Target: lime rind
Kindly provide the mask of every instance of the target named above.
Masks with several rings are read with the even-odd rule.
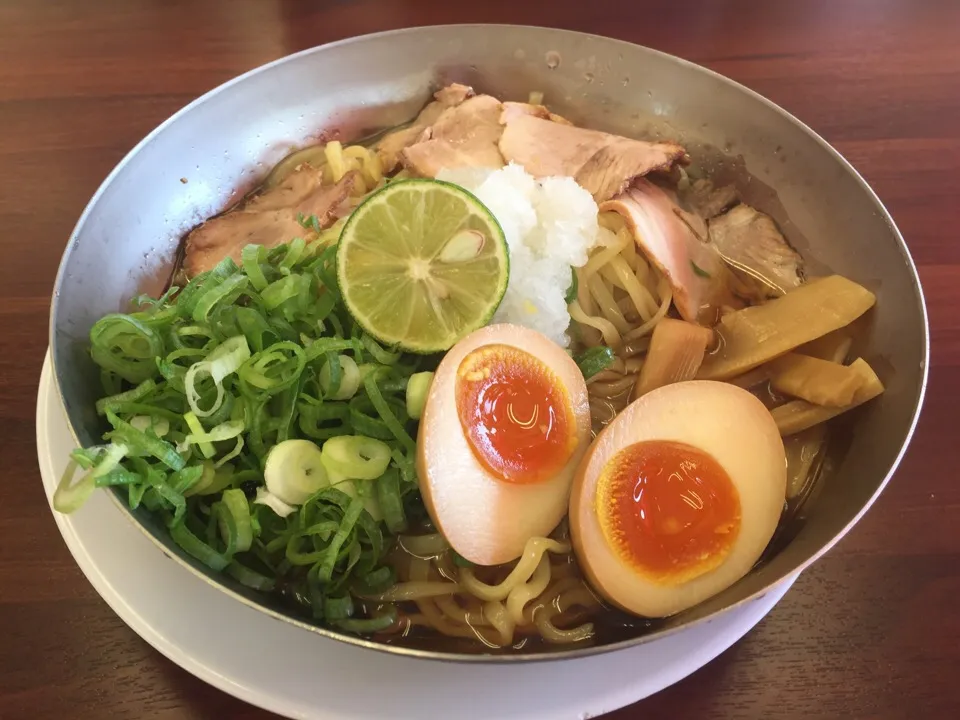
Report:
[[[462,337],[487,324],[499,308],[509,281],[509,253],[503,230],[494,215],[477,197],[457,184],[431,179],[407,179],[392,182],[368,197],[355,209],[342,230],[337,256],[337,275],[345,305],[358,324],[381,343],[419,354],[447,351]],[[492,240],[473,260],[449,265],[435,262],[444,244],[435,241],[472,228]],[[441,298],[408,274],[412,262],[424,262],[430,269],[430,277],[441,277],[446,297]]]

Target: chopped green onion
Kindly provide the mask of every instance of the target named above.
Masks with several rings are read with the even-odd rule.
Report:
[[[246,337],[241,335],[226,340],[215,348],[207,357],[210,374],[214,381],[218,383],[238,370],[250,357],[250,351]]]
[[[74,477],[79,466],[75,460],[70,460],[58,484],[53,497],[53,506],[60,513],[71,513],[77,510],[89,499],[96,487],[96,481],[91,471],[84,473],[78,481],[74,482]]]
[[[377,385],[376,378],[371,374],[366,377],[363,382],[367,395],[383,421],[398,440],[407,448],[415,448],[416,444],[400,423],[385,401]]]
[[[412,456],[413,450],[406,454],[399,449],[394,449],[392,453],[392,459],[400,471],[402,482],[408,485],[416,485],[418,481],[415,470],[415,461]]]
[[[211,329],[203,325],[185,325],[176,328],[170,335],[171,340],[183,347],[187,346],[196,338],[203,340],[197,346],[196,342],[192,347],[205,347],[210,341],[215,339]]]
[[[235,475],[231,466],[227,465],[219,468],[215,468],[212,479],[207,487],[197,492],[197,494],[207,496],[216,494],[222,491],[233,483]]]
[[[236,317],[238,325],[254,351],[259,352],[274,342],[278,342],[280,338],[260,312],[254,308],[241,306],[236,308]]]
[[[355,584],[354,588],[359,595],[376,595],[381,593],[393,586],[397,581],[396,573],[392,567],[388,565],[384,565],[362,577]]]
[[[186,522],[170,527],[170,533],[172,538],[185,552],[216,571],[222,571],[227,567],[231,560],[230,556],[220,553],[199,538],[187,527]]]
[[[283,259],[279,264],[278,269],[285,274],[289,274],[298,261],[300,260],[305,248],[306,243],[302,237],[297,237],[289,243]]]
[[[184,494],[202,480],[206,469],[206,465],[198,464],[199,465],[188,466],[173,474],[169,481],[170,487],[176,492],[180,494]]]
[[[176,471],[182,469],[186,463],[183,457],[178,454],[174,446],[158,438],[150,436],[138,430],[108,410],[106,413],[108,421],[113,425],[114,429],[110,434],[115,442],[119,441],[128,446],[130,451],[134,451],[155,457],[172,470]]]
[[[578,275],[575,267],[571,267],[571,282],[567,289],[565,297],[565,302],[568,306],[577,300],[579,285]]]
[[[154,371],[156,359],[164,355],[164,347],[161,337],[154,329],[129,315],[112,314],[106,316],[94,324],[90,332],[91,352],[92,358],[100,367],[111,371],[131,383],[141,383],[151,377]]]
[[[130,485],[143,482],[139,474],[127,470],[119,466],[103,475],[101,475],[95,478],[95,487],[103,487],[121,485]]]
[[[324,616],[328,621],[343,620],[353,617],[354,611],[354,604],[351,596],[349,594],[339,597],[326,597],[324,600]]]
[[[236,301],[246,288],[250,280],[244,275],[238,274],[227,279],[215,287],[205,292],[199,298],[191,316],[195,322],[205,322],[213,308],[221,304],[228,305]]]
[[[339,557],[339,552],[353,532],[355,525],[364,511],[362,499],[356,498],[351,500],[343,515],[338,527],[326,550],[325,556],[317,570],[317,575],[321,582],[330,582],[333,576],[334,569]]]
[[[238,371],[241,390],[249,396],[274,395],[286,389],[296,382],[304,368],[306,361],[304,350],[296,343],[284,341],[272,345],[268,348],[251,356]]]
[[[169,433],[170,429],[170,422],[164,417],[158,417],[150,415],[137,415],[130,418],[130,424],[136,429],[146,433],[148,430],[158,437],[163,437]]]
[[[337,300],[333,294],[328,292],[323,292],[315,303],[311,314],[314,320],[322,327],[322,323],[330,314],[335,309]]]
[[[215,468],[218,468],[239,456],[243,449],[245,442],[242,434],[238,434],[236,443],[234,449],[219,459],[214,465]]]
[[[347,632],[362,634],[376,633],[387,629],[396,624],[398,617],[396,608],[392,605],[388,605],[379,615],[366,619],[348,619],[336,621],[333,623],[339,628]]]
[[[343,403],[320,403],[302,402],[298,408],[299,414],[298,425],[301,432],[308,437],[317,440],[322,440],[347,433],[351,430],[345,421],[350,416],[350,409]]]
[[[384,365],[392,365],[399,361],[401,353],[388,351],[382,348],[377,341],[365,333],[362,337],[362,342],[363,346],[374,358],[378,362]]]
[[[593,376],[609,368],[614,362],[616,357],[614,352],[610,347],[604,346],[597,346],[588,349],[582,354],[575,358],[575,360],[585,379],[589,380]]]
[[[192,434],[187,438],[199,438],[207,433],[193,411],[184,414],[184,420]],[[207,458],[211,458],[215,453],[215,449],[209,441],[193,439],[193,442],[197,444],[202,454]],[[190,444],[185,442],[185,445]]]
[[[153,379],[148,378],[134,388],[130,390],[109,396],[98,400],[96,404],[97,413],[103,415],[108,409],[115,410],[117,405],[124,403],[137,401],[145,397],[154,391],[158,387]]]
[[[121,460],[128,454],[129,450],[127,445],[115,443],[111,443],[103,454],[99,458],[96,465],[92,469],[92,474],[95,479],[103,476],[117,468]]]
[[[359,389],[361,380],[359,368],[353,358],[343,355],[329,354],[333,358],[322,366],[318,376],[320,386],[326,397],[331,400],[347,400],[353,397]],[[336,373],[336,383],[333,379]]]
[[[220,487],[213,490],[211,489],[215,482],[216,472],[213,465],[210,461],[206,460],[200,464],[202,471],[198,480],[188,488],[183,491],[185,496],[188,497],[193,495],[206,494],[213,492],[218,492],[229,485],[229,480]]]
[[[186,372],[183,383],[187,400],[192,412],[199,417],[209,417],[219,409],[224,400],[225,393],[222,381],[228,376],[240,369],[250,359],[250,353],[246,338],[241,335],[226,340],[210,353],[205,360],[194,363]],[[198,387],[202,375],[210,376],[215,385],[217,396],[213,404],[207,410],[198,406],[202,396]]]
[[[422,363],[367,336],[343,306],[337,282],[335,234],[325,234],[321,244],[298,239],[269,250],[252,244],[241,251],[241,269],[229,258],[154,302],[143,297],[134,313],[107,315],[91,329],[91,354],[99,366],[103,393],[96,410],[111,424],[103,445],[72,453],[70,467],[54,495],[54,508],[69,512],[79,507],[98,486],[125,486],[128,506],[162,516],[175,542],[191,557],[259,592],[294,587],[302,605],[317,618],[348,631],[374,632],[395,622],[395,611],[358,619],[354,596],[379,594],[397,582],[395,571],[384,562],[386,531],[397,533],[425,516],[414,467],[414,428],[429,387],[429,373],[413,373]],[[307,443],[316,455],[313,469],[295,462],[277,476],[276,465],[288,443]]]
[[[703,278],[710,278],[711,274],[697,265],[692,259],[690,263],[693,270],[696,275]]]
[[[267,490],[288,505],[300,505],[322,488],[326,487],[329,483],[321,449],[309,440],[293,439],[279,443],[270,450],[265,463],[264,476]]]
[[[343,378],[343,367],[340,361],[340,356],[330,351],[325,354],[326,360],[318,376],[318,382],[325,399],[341,399],[333,397],[340,392],[341,382]]]
[[[218,520],[221,536],[228,549],[238,552],[244,552],[250,549],[253,538],[251,520],[248,501],[242,490],[238,489],[228,489],[223,492],[220,503],[220,510]]]
[[[305,350],[306,358],[308,362],[315,360],[329,352],[340,352],[348,350],[358,351],[357,341],[338,338],[319,338],[312,343]]]
[[[219,285],[225,280],[239,270],[232,258],[228,257],[219,263],[213,270],[201,273],[192,279],[180,293],[177,299],[176,307],[179,315],[185,318],[191,317],[194,310],[199,300],[206,292]]]
[[[182,524],[185,517],[186,509],[186,501],[184,496],[169,484],[162,482],[151,487],[150,492],[155,493],[161,502],[162,507],[174,508],[174,515],[168,521],[168,527]]]
[[[194,364],[187,370],[183,378],[183,383],[187,400],[192,412],[197,416],[206,417],[217,411],[223,402],[224,396],[223,384],[215,383],[217,393],[216,400],[208,409],[203,409],[198,405],[202,395],[197,388],[200,374],[204,373],[212,378],[210,364],[204,360]]]
[[[258,488],[255,503],[264,505],[270,507],[279,517],[286,517],[296,512],[296,507],[287,504],[264,488]]]
[[[305,229],[311,229],[318,233],[322,232],[319,220],[315,214],[307,216],[301,212],[297,214],[297,222]]]
[[[258,291],[262,291],[268,284],[261,265],[266,259],[266,249],[261,245],[246,245],[241,252],[241,261],[243,269],[254,288]]]
[[[259,591],[268,592],[274,589],[276,584],[274,580],[249,568],[235,560],[226,567],[227,573],[243,585]]]
[[[156,315],[161,308],[166,305],[172,296],[176,295],[180,288],[172,284],[158,299],[154,299],[146,294],[141,294],[131,300],[131,304],[138,308],[144,308],[140,311],[148,315]]]
[[[349,421],[355,433],[383,440],[395,440],[394,433],[381,418],[369,397],[365,394],[355,396],[349,403]],[[405,412],[405,406],[392,399],[387,404],[399,411]]]
[[[407,528],[407,524],[400,491],[400,471],[396,468],[388,468],[376,481],[377,498],[387,529],[394,535],[404,532]]]
[[[380,477],[386,470],[391,458],[389,445],[379,440],[363,436],[346,436],[342,435],[328,439],[324,444],[321,453],[324,466],[330,471],[337,473],[346,479],[374,480]]]
[[[434,376],[434,372],[421,372],[411,375],[406,387],[406,410],[409,417],[416,419],[420,418],[424,407],[426,403],[426,399]]]
[[[210,459],[217,453],[212,443],[233,439],[239,436],[245,430],[245,423],[241,420],[226,421],[216,426],[207,433],[191,413],[187,413],[184,417],[191,430],[191,434],[187,435],[182,446],[187,447],[193,444],[198,445],[204,457]]]
[[[273,310],[288,300],[296,296],[299,292],[299,275],[287,275],[273,282],[261,291],[261,296],[267,310]]]

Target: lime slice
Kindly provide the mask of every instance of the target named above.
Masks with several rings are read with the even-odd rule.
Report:
[[[431,353],[447,350],[461,338],[486,324],[495,312],[506,290],[509,273],[508,252],[502,229],[490,211],[473,195],[456,185],[440,181],[417,179],[393,182],[371,196],[354,211],[341,233],[337,257],[338,279],[346,307],[365,331],[384,343],[417,353]]]

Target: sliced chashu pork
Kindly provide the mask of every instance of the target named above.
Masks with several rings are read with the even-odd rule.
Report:
[[[787,242],[771,217],[749,206],[741,204],[710,220],[708,225],[710,241],[727,262],[764,284],[770,296],[780,296],[803,283],[802,258]]]
[[[734,185],[730,184],[717,187],[710,179],[697,179],[681,194],[681,198],[689,210],[706,220],[710,219],[722,213],[739,201],[739,195]]]
[[[332,224],[340,207],[349,196],[357,173],[350,171],[334,186],[321,186],[322,174],[309,166],[304,166],[293,173],[280,185],[250,200],[244,207],[210,219],[193,230],[187,237],[184,264],[187,275],[192,276],[211,269],[228,256],[239,262],[242,249],[249,244],[257,244],[271,248],[305,235],[305,231],[298,220],[298,215],[316,216],[322,229]]]
[[[591,193],[598,202],[604,202],[623,192],[633,179],[658,170],[669,170],[675,163],[686,161],[686,152],[682,146],[669,142],[649,143],[555,122],[531,114],[518,112],[509,114],[499,144],[499,148],[504,160],[522,165],[528,173],[537,177],[570,176]]]
[[[259,193],[246,201],[241,208],[246,211],[257,211],[276,210],[290,208],[306,201],[320,188],[322,181],[322,174],[308,163],[300,165],[274,186]]]
[[[721,305],[726,303],[727,269],[720,255],[715,248],[699,239],[689,225],[681,217],[678,206],[664,190],[644,179],[639,179],[621,195],[600,205],[600,211],[613,211],[622,215],[639,248],[667,279],[673,291],[673,303],[684,320],[712,324],[716,321]]]
[[[409,126],[385,135],[375,146],[384,173],[389,174],[396,168],[400,161],[400,154],[404,149],[420,140],[422,134],[433,125],[445,110],[455,107],[474,95],[472,88],[455,83],[436,91],[433,101],[426,106]]]
[[[563,117],[552,112],[543,105],[518,102],[507,101],[502,103],[503,109],[500,120],[501,124],[505,125],[520,116],[525,115],[537,117],[566,125],[573,125],[570,121]]]
[[[553,123],[570,125],[568,120],[549,111],[545,106],[519,102],[501,102],[489,95],[480,95],[466,100],[454,107],[444,111],[432,126],[423,132],[416,143],[409,146],[401,154],[403,164],[413,173],[427,177],[435,177],[441,169],[453,169],[465,167],[482,167],[499,168],[505,164],[499,148],[499,142],[505,126],[520,116],[531,116]]]
[[[454,169],[464,167],[482,167],[499,168],[505,165],[497,145],[503,130],[499,120],[504,109],[499,100],[488,95],[480,95],[467,99],[457,106],[444,110],[433,125],[424,131],[418,142],[405,148],[401,153],[401,160],[407,169],[421,177],[435,177],[441,169]]]

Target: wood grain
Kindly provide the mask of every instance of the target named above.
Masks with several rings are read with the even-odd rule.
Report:
[[[211,688],[162,658],[120,621],[93,591],[67,553],[48,511],[36,466],[33,423],[37,382],[45,348],[49,295],[61,252],[80,211],[108,171],[148,131],[187,102],[241,72],[305,47],[370,31],[444,22],[509,22],[551,25],[619,37],[679,55],[730,76],[774,100],[816,129],[853,162],[892,211],[919,266],[930,313],[933,349],[930,392],[917,435],[896,479],[856,530],[802,577],[777,608],[746,638],[710,665],[655,697],[612,714],[610,718],[931,718],[957,716],[960,702],[960,494],[956,407],[960,392],[960,205],[960,3],[929,0],[869,0],[626,2],[555,0],[546,6],[509,0],[466,4],[445,1],[363,0],[319,2],[266,0],[128,1],[0,0],[0,442],[3,478],[0,494],[0,718],[263,718],[269,716]]]

